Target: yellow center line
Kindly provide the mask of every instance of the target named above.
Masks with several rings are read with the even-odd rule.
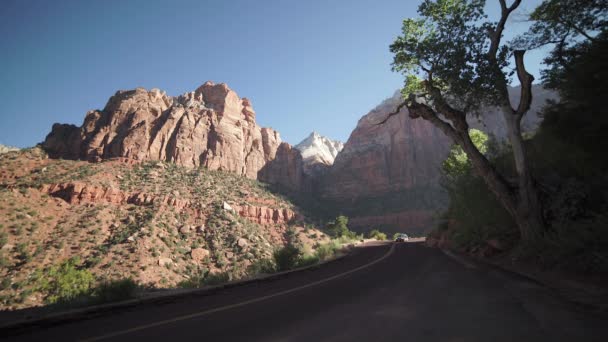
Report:
[[[98,341],[139,331],[168,324],[191,319],[234,308],[241,307],[246,305],[263,301],[272,298],[295,292],[301,290],[334,280],[364,269],[369,267],[385,259],[391,255],[395,248],[395,244],[393,244],[387,253],[381,257],[369,263],[339,274],[291,289],[264,296],[234,304],[194,313],[143,325],[94,337],[87,338],[82,340],[84,342]]]

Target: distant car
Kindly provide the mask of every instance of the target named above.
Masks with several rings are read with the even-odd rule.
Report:
[[[404,242],[409,241],[409,238],[407,234],[400,234],[395,238],[395,242]]]

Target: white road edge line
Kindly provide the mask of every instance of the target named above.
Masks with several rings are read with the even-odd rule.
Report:
[[[381,257],[371,262],[348,271],[323,279],[304,285],[294,288],[269,295],[253,299],[238,303],[212,309],[191,314],[177,317],[148,324],[99,336],[83,339],[80,341],[87,342],[98,341],[147,329],[172,323],[186,320],[214,313],[231,309],[266,300],[275,297],[291,293],[307,288],[331,281],[369,267],[387,258],[394,252],[395,244],[393,244],[387,253]]]
[[[477,269],[477,266],[467,261],[455,254],[450,251],[445,249],[441,249],[442,252],[447,256],[451,258],[461,264],[467,268],[472,269]]]

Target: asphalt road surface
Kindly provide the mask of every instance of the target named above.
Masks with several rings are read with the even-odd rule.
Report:
[[[158,340],[183,341],[462,341],[608,341],[608,322],[606,318],[562,300],[543,287],[503,272],[451,258],[439,250],[425,247],[418,243],[400,243],[360,247],[353,255],[312,270],[295,273],[280,279],[226,289],[212,295],[190,295],[163,303],[147,304],[89,319],[48,327],[33,327],[16,335],[14,331],[0,332],[0,339],[19,341],[69,341],[73,340],[104,341],[154,341]]]

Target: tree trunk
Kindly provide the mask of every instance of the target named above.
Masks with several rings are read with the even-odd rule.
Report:
[[[531,172],[527,158],[524,141],[521,132],[521,116],[515,115],[511,110],[503,109],[503,115],[507,124],[508,134],[512,148],[518,180],[518,193],[516,214],[515,218],[520,231],[522,240],[526,242],[530,242],[536,240],[540,235],[544,226],[542,212],[542,207],[538,196],[538,192],[533,178]]]
[[[494,168],[486,157],[479,151],[470,138],[467,132],[461,134],[461,141],[454,141],[462,147],[473,165],[474,169],[483,180],[505,209],[514,219],[517,223],[517,200],[511,187],[501,174]]]
[[[427,105],[413,101],[407,107],[409,111],[409,116],[413,119],[421,117],[430,122],[442,131],[464,150],[471,161],[476,172],[484,181],[505,209],[514,220],[520,232],[521,240],[528,243],[539,237],[543,227],[542,213],[540,203],[531,173],[528,167],[523,139],[521,135],[520,124],[522,115],[516,115],[510,106],[505,106],[503,110],[508,129],[509,139],[513,147],[513,152],[518,178],[518,188],[516,192],[513,186],[500,174],[483,154],[479,151],[470,138],[465,114],[454,111],[442,101],[436,101],[443,113],[448,113],[452,124],[443,121],[432,108]]]

